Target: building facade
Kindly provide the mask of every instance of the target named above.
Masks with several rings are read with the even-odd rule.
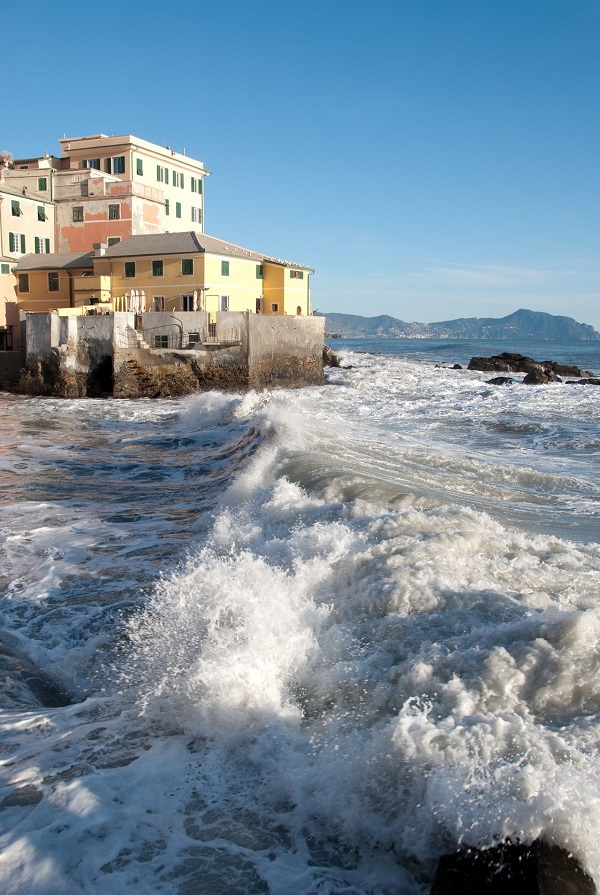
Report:
[[[50,197],[56,204],[56,248],[59,253],[83,252],[98,243],[112,244],[133,235],[194,230],[204,232],[204,179],[209,173],[202,162],[166,147],[162,147],[131,135],[115,136],[98,135],[60,139],[61,153],[59,157],[45,155],[39,158],[14,160],[6,176],[18,187],[46,177],[49,182]]]
[[[21,259],[16,268],[19,307],[24,310],[46,311],[76,308],[79,312],[128,311],[206,311],[213,315],[219,312],[249,312],[277,316],[310,316],[310,268],[262,254],[204,234],[189,231],[185,233],[168,233],[130,237],[110,246],[98,245],[92,253],[62,253],[46,257],[27,256]]]
[[[0,351],[17,349],[19,342],[19,321],[17,304],[16,281],[13,271],[16,262],[26,254],[42,255],[55,252],[55,205],[49,200],[48,177],[37,177],[21,184],[16,184],[6,179],[7,168],[3,164],[0,168]]]

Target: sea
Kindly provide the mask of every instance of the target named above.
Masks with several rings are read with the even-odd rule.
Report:
[[[0,891],[5,895],[155,895],[427,895],[439,857],[463,845],[485,847],[508,839],[528,843],[539,837],[568,849],[600,885],[600,388],[564,382],[538,386],[488,384],[491,374],[466,370],[470,357],[507,351],[573,364],[600,375],[600,342],[476,342],[425,339],[333,340],[342,367],[326,370],[326,386],[243,393],[210,391],[174,400],[56,400],[0,394],[0,609]]]

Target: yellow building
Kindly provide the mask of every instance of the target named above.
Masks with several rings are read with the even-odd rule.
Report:
[[[189,231],[184,233],[169,233],[134,236],[110,246],[97,246],[93,253],[74,253],[50,256],[44,259],[26,256],[17,265],[19,308],[44,311],[65,308],[149,311],[246,311],[268,315],[310,315],[310,268],[260,253],[202,233]]]
[[[96,299],[92,286],[96,284],[93,266],[94,252],[80,253],[38,255],[27,255],[21,258],[14,268],[17,284],[18,311],[48,312],[56,310],[95,305],[100,302],[100,296]],[[105,292],[103,296],[106,308],[110,307],[110,294]],[[81,289],[81,282],[89,285],[91,289]]]

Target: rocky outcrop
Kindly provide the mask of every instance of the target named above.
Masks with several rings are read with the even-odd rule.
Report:
[[[554,361],[537,361],[531,358],[517,353],[504,352],[490,357],[472,357],[468,365],[468,370],[515,373],[519,372],[527,374],[541,370],[547,375],[566,376],[572,376],[582,378],[592,377],[592,373],[584,371],[577,367],[558,363]]]
[[[464,848],[439,860],[430,895],[597,895],[595,884],[572,855],[563,848],[537,840],[530,846],[508,842],[488,849]]]
[[[537,361],[529,357],[516,353],[505,352],[491,357],[472,357],[468,365],[468,369],[482,372],[525,373],[523,384],[533,385],[546,384],[550,382],[562,382],[561,376],[573,376],[580,377],[578,382],[597,382],[592,373],[582,370],[577,366],[561,364],[554,361]],[[505,377],[498,377],[488,381],[488,384],[506,384],[515,380]]]
[[[336,368],[340,366],[339,358],[334,352],[328,345],[324,345],[323,350],[323,365],[329,367]]]

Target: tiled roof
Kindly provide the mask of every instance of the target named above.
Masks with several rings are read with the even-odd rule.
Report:
[[[276,258],[242,247],[230,242],[205,234],[192,231],[132,236],[113,245],[105,250],[104,257],[109,259],[114,258],[149,256],[158,256],[172,254],[192,254],[203,252],[247,259],[258,262],[267,261],[289,267],[295,267],[307,270],[312,269],[307,266]]]
[[[93,269],[93,264],[94,252],[88,252],[86,253],[67,253],[45,254],[27,254],[18,259],[16,266],[16,271],[37,270],[44,270],[88,268]]]

